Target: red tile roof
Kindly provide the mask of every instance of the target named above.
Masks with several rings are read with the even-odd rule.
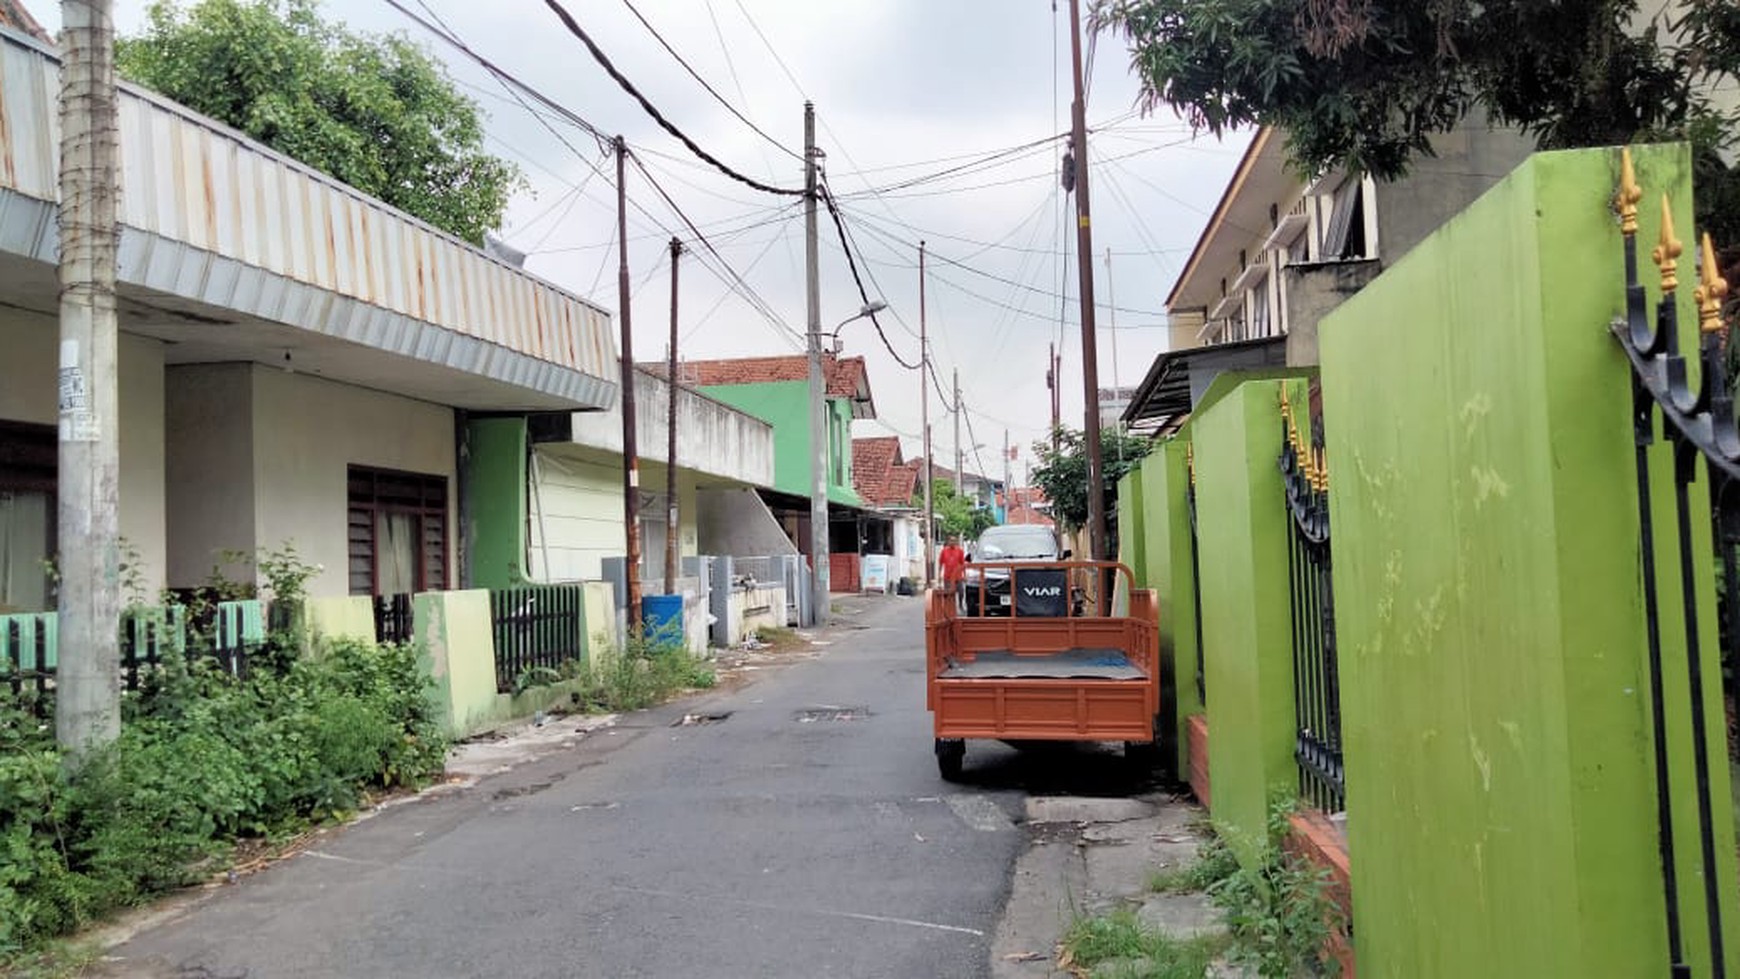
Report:
[[[0,26],[10,28],[32,36],[46,43],[53,44],[54,40],[40,25],[23,5],[22,0],[0,0]]]
[[[704,387],[808,380],[808,359],[804,354],[783,356],[681,361],[677,368],[685,382]],[[831,354],[824,354],[823,365],[828,397],[867,398],[869,394],[865,360],[862,356],[838,358]]]
[[[897,507],[909,505],[913,498],[918,476],[918,466],[903,461],[898,436],[855,438],[852,443],[853,459],[852,463],[854,487],[865,503],[873,507],[888,506]]]

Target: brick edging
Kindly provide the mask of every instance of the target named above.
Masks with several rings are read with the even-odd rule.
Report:
[[[1351,933],[1352,917],[1351,881],[1345,830],[1316,809],[1302,808],[1290,817],[1292,831],[1283,846],[1289,854],[1308,861],[1328,872],[1327,897],[1338,907],[1341,924],[1330,932],[1325,952],[1340,963],[1342,979],[1355,979],[1354,939]]]

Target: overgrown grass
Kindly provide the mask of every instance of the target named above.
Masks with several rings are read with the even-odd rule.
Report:
[[[1154,872],[1148,879],[1149,889],[1159,893],[1185,893],[1206,891],[1237,872],[1239,867],[1236,855],[1219,835],[1208,836],[1200,845],[1195,859],[1187,866]]]
[[[1300,976],[1338,976],[1339,963],[1325,955],[1327,939],[1340,924],[1340,911],[1329,897],[1327,872],[1286,852],[1282,845],[1291,831],[1290,818],[1298,803],[1291,796],[1281,795],[1270,802],[1265,838],[1246,847],[1252,855],[1231,874],[1206,889],[1212,901],[1224,911],[1232,940],[1228,953],[1228,962],[1250,968],[1266,979],[1289,979]]]
[[[1204,979],[1211,964],[1223,948],[1224,938],[1207,937],[1185,940],[1173,939],[1143,925],[1132,910],[1122,909],[1101,916],[1078,918],[1066,933],[1062,966],[1088,968],[1096,979]]]
[[[371,790],[423,783],[442,771],[446,748],[414,649],[337,640],[311,656],[291,658],[239,681],[202,660],[172,664],[136,697],[129,697],[119,739],[72,766],[53,742],[51,729],[23,712],[0,713],[0,931],[0,972],[53,937],[75,931],[113,911],[219,870],[234,840],[274,837],[357,808]]]
[[[796,630],[788,627],[762,626],[756,630],[756,639],[777,652],[785,652],[806,647],[808,643],[797,634]]]
[[[574,707],[587,712],[615,713],[642,709],[668,700],[684,691],[710,688],[716,684],[716,674],[710,661],[690,654],[686,649],[653,643],[642,634],[634,634],[621,648],[609,647],[585,661],[572,661],[559,670],[541,669],[522,675],[517,686],[521,689],[563,681],[579,681],[573,700]]]

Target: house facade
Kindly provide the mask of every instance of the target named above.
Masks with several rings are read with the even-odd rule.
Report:
[[[320,569],[308,586],[311,595],[376,594],[456,588],[466,576],[471,509],[461,490],[468,419],[482,414],[605,411],[617,400],[616,355],[607,312],[170,101],[125,84],[120,91],[119,399],[120,521],[131,578],[147,597],[164,588],[200,586],[230,552],[259,552],[289,544]],[[0,340],[0,566],[0,610],[38,610],[54,606],[45,563],[54,553],[58,338],[56,273],[58,56],[31,35],[0,30]],[[232,577],[252,576],[244,565],[221,568]]]
[[[1313,366],[1318,362],[1317,327],[1319,321],[1505,176],[1532,153],[1532,142],[1515,130],[1494,128],[1482,117],[1471,117],[1452,131],[1432,137],[1433,154],[1414,161],[1407,176],[1386,182],[1336,169],[1306,181],[1287,163],[1285,133],[1267,126],[1257,131],[1166,300],[1170,326],[1168,351],[1157,358],[1121,413],[1123,424],[1135,430],[1164,430],[1179,422],[1222,370]]]

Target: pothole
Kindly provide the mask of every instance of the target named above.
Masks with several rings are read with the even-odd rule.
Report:
[[[698,726],[722,722],[728,719],[735,712],[727,710],[712,712],[695,712],[687,713],[671,723],[672,727]]]
[[[793,719],[800,723],[806,723],[860,720],[872,716],[868,706],[839,706],[825,705],[796,711]]]

